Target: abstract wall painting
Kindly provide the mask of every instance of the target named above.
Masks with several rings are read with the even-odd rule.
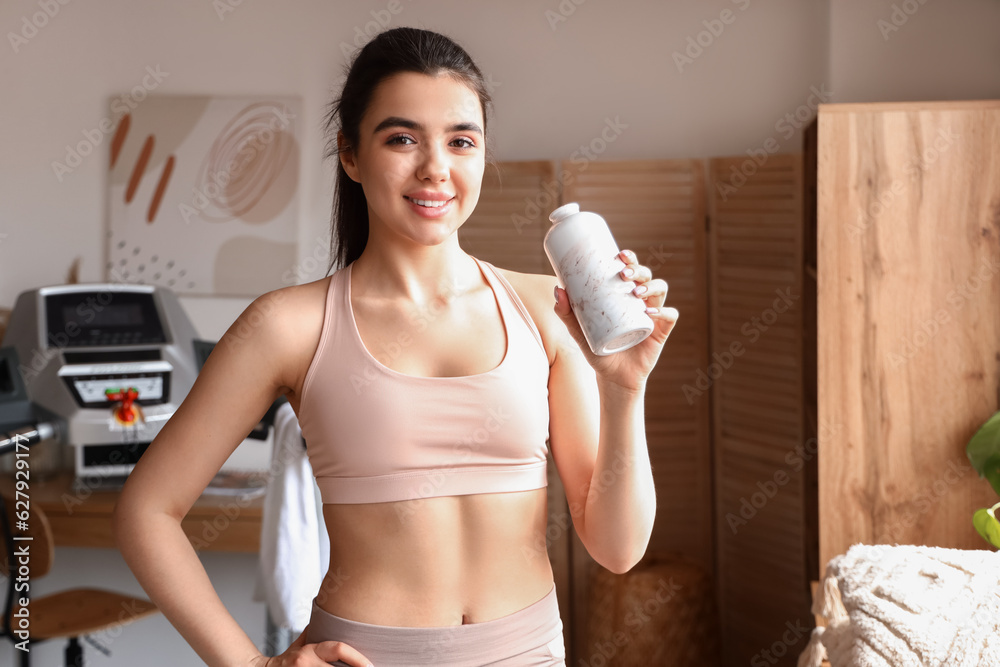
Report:
[[[109,221],[106,281],[166,286],[180,295],[253,296],[290,284],[287,277],[296,262],[298,227],[301,99],[288,97],[233,97],[154,95],[144,99],[128,112],[115,117],[110,135]]]

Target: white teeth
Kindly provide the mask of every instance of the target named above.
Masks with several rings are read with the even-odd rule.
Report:
[[[435,201],[414,199],[409,200],[421,206],[438,208],[446,204],[449,200],[439,200]]]

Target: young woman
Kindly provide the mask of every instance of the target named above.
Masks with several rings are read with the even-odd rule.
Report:
[[[616,573],[628,571],[646,550],[655,515],[655,495],[644,431],[643,404],[646,381],[677,318],[677,310],[663,307],[668,286],[624,250],[622,280],[633,280],[656,325],[652,335],[636,347],[601,358],[591,353],[563,291],[552,276],[512,273],[470,256],[459,247],[457,231],[477,206],[487,155],[489,97],[483,77],[466,52],[445,36],[402,27],[376,36],[357,56],[328,120],[339,159],[335,229],[338,270],[325,279],[268,293],[255,300],[218,343],[188,396],[133,470],[115,513],[119,548],[149,596],[207,664],[222,667],[457,665],[564,665],[565,652],[550,563],[546,551],[546,453],[549,446],[568,499],[574,527],[594,560]],[[311,624],[283,655],[265,658],[224,608],[179,523],[236,446],[278,396],[285,395],[298,417],[323,500],[330,545],[329,574],[312,602]]]

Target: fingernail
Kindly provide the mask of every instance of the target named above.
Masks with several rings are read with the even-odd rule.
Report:
[[[558,291],[558,287],[557,285],[554,289],[554,297],[557,303],[558,303],[559,297]]]
[[[628,278],[632,276],[634,272],[631,268],[625,268],[622,273],[626,278]]]
[[[637,295],[645,293],[647,291],[647,287],[644,285],[639,285],[632,291]]]
[[[659,309],[651,307],[647,307],[644,311],[648,314],[652,314],[657,313]]]

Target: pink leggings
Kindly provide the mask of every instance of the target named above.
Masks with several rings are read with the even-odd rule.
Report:
[[[436,627],[403,627],[366,624],[338,617],[320,608],[314,601],[307,636],[308,643],[324,641],[341,641],[357,649],[377,667],[397,667],[423,665],[433,665],[437,667],[480,667],[487,665],[502,667],[565,667],[565,651],[562,625],[554,587],[540,600],[518,611],[498,619],[478,623]],[[333,665],[346,665],[339,660]]]

